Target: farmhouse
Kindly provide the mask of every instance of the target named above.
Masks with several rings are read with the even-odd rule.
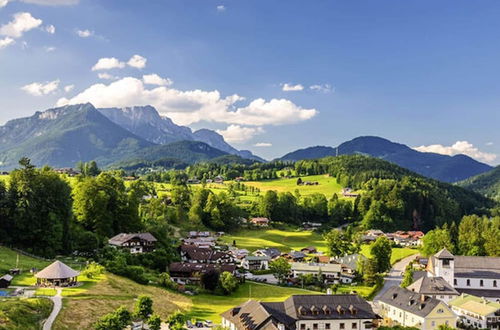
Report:
[[[482,298],[466,294],[463,294],[449,302],[449,304],[454,312],[459,316],[459,322],[464,326],[480,329],[500,329],[500,303],[492,302]]]
[[[234,263],[234,258],[229,254],[224,252],[212,250],[211,248],[198,247],[194,245],[181,245],[180,249],[181,259],[183,262],[196,263],[206,263],[223,264]]]
[[[72,286],[77,284],[77,279],[80,273],[63,263],[57,260],[39,272],[35,274],[35,278],[37,278],[37,286]]]
[[[241,267],[247,270],[265,270],[269,269],[269,263],[271,259],[269,257],[265,256],[247,256],[242,259],[241,263]]]
[[[109,245],[129,250],[130,253],[134,254],[139,253],[150,252],[154,251],[157,240],[152,234],[148,233],[121,233],[108,240]]]
[[[357,295],[293,295],[283,302],[263,302],[250,300],[221,314],[223,327],[231,330],[244,329],[289,330],[325,330],[342,329],[349,330],[354,329],[358,330],[371,329],[377,326],[378,317],[367,302]]]
[[[263,217],[254,217],[256,218],[251,218],[250,222],[254,225],[256,226],[263,227],[268,227],[270,222],[271,221],[267,218]]]
[[[343,188],[341,191],[343,197],[357,197],[359,194],[353,192],[352,189],[353,188],[345,187],[347,188]]]
[[[363,261],[367,259],[366,257],[360,254],[350,254],[352,255],[347,255],[340,257],[333,258],[332,261],[341,264],[343,273],[352,274],[354,274],[357,268],[358,264],[359,261]]]
[[[275,248],[265,248],[267,249],[262,249],[254,251],[253,254],[253,255],[258,256],[266,256],[270,258],[270,259],[274,259],[279,257],[281,256],[281,252],[279,249]]]
[[[221,264],[223,265],[210,264],[192,263],[174,262],[169,265],[169,272],[172,279],[174,281],[181,284],[195,284],[199,283],[203,274],[213,270],[217,271],[222,273],[226,271],[235,274],[236,270],[236,266],[233,264]]]
[[[196,238],[186,238],[181,240],[184,245],[193,245],[199,247],[203,247],[208,248],[215,247],[216,243],[216,239],[213,237],[200,237]]]
[[[418,279],[406,288],[410,291],[428,296],[442,301],[447,302],[459,296],[459,293],[447,282],[441,277],[431,277],[423,276]]]
[[[447,249],[443,249],[430,258],[426,269],[429,277],[441,277],[459,292],[487,298],[487,299],[498,302],[500,299],[500,257],[459,256],[453,256]]]
[[[443,302],[437,299],[422,295],[416,293],[403,288],[394,286],[385,292],[378,301],[381,309],[380,313],[383,318],[384,325],[392,326],[399,325],[406,327],[416,327],[423,330],[436,329],[441,325],[446,325],[455,328],[457,317],[449,307]]]
[[[311,274],[316,275],[322,274],[324,279],[325,283],[351,283],[353,278],[350,275],[342,273],[342,265],[338,264],[331,264],[309,263],[302,263],[294,262],[291,267],[292,277],[297,278],[301,275]]]
[[[282,256],[286,259],[290,261],[297,262],[301,262],[305,260],[306,254],[302,252],[292,250],[292,251],[283,254]]]
[[[13,278],[13,276],[8,274],[4,275],[5,276],[0,277],[0,288],[6,288],[10,285]]]

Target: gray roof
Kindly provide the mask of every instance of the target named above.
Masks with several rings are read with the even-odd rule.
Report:
[[[140,238],[141,240],[145,240],[151,242],[156,242],[157,240],[152,234],[148,233],[121,233],[109,239],[108,243],[112,245],[121,246],[126,242],[134,238]]]
[[[244,257],[245,260],[252,261],[269,261],[271,260],[270,257],[266,256],[250,256],[248,255]]]
[[[449,252],[446,248],[444,248],[437,253],[434,256],[439,259],[453,259],[454,257],[454,255]]]
[[[340,264],[332,264],[310,263],[305,263],[293,262],[291,268],[292,271],[298,271],[319,272],[320,270],[323,272],[335,272],[339,273],[343,270]]]
[[[13,277],[12,275],[7,274],[5,275],[1,277],[0,276],[0,280],[5,280],[9,282],[12,281]]]
[[[480,297],[491,298],[495,298],[499,299],[500,297],[500,290],[486,289],[467,289],[457,288],[457,290],[461,295],[462,293]]]
[[[363,260],[367,259],[366,257],[360,254],[350,254],[352,255],[348,255],[341,257],[337,257],[333,259],[334,261],[345,265],[350,268],[350,269],[355,270],[357,269],[358,259],[362,259]]]
[[[378,300],[382,302],[421,317],[426,317],[429,313],[433,311],[436,306],[440,303],[440,300],[419,294],[403,288],[396,286],[389,288]]]
[[[431,295],[459,295],[459,293],[445,280],[441,277],[428,277],[424,276],[419,278],[409,286],[406,288],[409,290],[417,293]]]
[[[70,267],[63,263],[57,260],[39,272],[35,274],[35,278],[50,279],[63,279],[75,277],[79,275],[80,273],[74,270]]]

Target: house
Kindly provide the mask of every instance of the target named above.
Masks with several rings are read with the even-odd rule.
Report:
[[[358,266],[358,262],[363,261],[367,259],[366,257],[360,254],[351,254],[349,255],[344,255],[346,256],[332,258],[332,261],[341,264],[343,273],[352,274],[354,274]]]
[[[108,240],[109,245],[125,249],[134,254],[139,253],[151,252],[154,251],[157,240],[152,234],[148,233],[121,233]]]
[[[306,254],[302,252],[292,250],[292,251],[289,252],[282,255],[283,257],[289,261],[297,262],[301,262],[305,260]]]
[[[233,264],[224,264],[220,265],[216,264],[188,263],[178,262],[174,262],[169,265],[169,273],[173,281],[180,284],[196,284],[200,282],[202,275],[210,271],[217,271],[221,273],[226,271],[235,274],[236,272],[236,266]]]
[[[190,231],[187,236],[187,238],[192,238],[190,239],[197,238],[205,238],[212,237],[212,236],[211,232],[207,231]]]
[[[352,189],[353,188],[346,187],[341,190],[341,192],[344,198],[345,197],[357,197],[359,194],[353,192]]]
[[[467,294],[463,294],[448,302],[454,312],[459,316],[459,323],[466,327],[470,327],[480,329],[500,329],[500,303],[487,300],[486,299]]]
[[[365,232],[365,235],[370,236],[377,238],[377,237],[385,235],[383,234],[385,233],[381,230],[377,229],[370,229]]]
[[[267,248],[263,249],[257,250],[253,252],[253,255],[258,256],[266,256],[270,258],[271,259],[275,259],[281,256],[281,252],[279,249],[275,248]]]
[[[0,277],[0,288],[5,288],[9,287],[13,278],[13,276],[8,274],[4,275],[5,276]]]
[[[392,240],[397,244],[407,247],[416,246],[421,245],[423,236],[424,236],[424,233],[420,231],[395,231],[397,232],[385,234],[387,237]]]
[[[60,286],[64,287],[69,286],[74,286],[78,284],[78,277],[80,273],[63,263],[57,260],[42,270],[38,272],[34,275],[37,280],[36,286]]]
[[[72,168],[55,168],[54,171],[55,172],[59,174],[64,174],[69,176],[72,177],[77,175],[81,173],[80,172],[75,170]]]
[[[441,277],[430,277],[424,276],[419,278],[413,283],[406,288],[413,292],[425,295],[445,302],[446,303],[460,295],[452,286]]]
[[[429,258],[426,270],[429,277],[441,277],[451,285],[458,292],[486,298],[493,301],[500,301],[500,257],[464,256],[453,256],[447,249],[443,249]]]
[[[302,225],[305,230],[312,230],[320,228],[322,225],[321,223],[313,222],[303,222]]]
[[[213,237],[200,237],[196,238],[186,238],[181,240],[184,245],[193,245],[198,247],[202,247],[209,248],[215,247],[216,243],[216,239]]]
[[[195,245],[181,245],[179,249],[180,251],[181,259],[183,262],[196,263],[204,263],[225,264],[234,263],[234,257],[228,253],[212,250],[214,249],[203,247],[198,247]]]
[[[261,227],[268,227],[270,222],[271,221],[267,218],[263,217],[254,217],[256,218],[251,218],[250,221],[253,225]]]
[[[371,329],[377,326],[379,318],[373,311],[371,306],[362,298],[356,295],[341,294],[343,295],[294,295],[282,302],[262,302],[254,300],[250,300],[221,314],[222,320],[222,327],[232,330],[262,329],[271,330],[332,330],[340,329],[349,330],[354,329],[358,330]]]
[[[437,329],[441,325],[447,325],[453,328],[456,327],[457,318],[453,311],[443,301],[413,292],[409,290],[395,286],[389,288],[377,301],[380,307],[379,313],[383,318],[383,325],[392,326],[398,325],[406,327],[416,327],[424,330]]]
[[[302,263],[294,262],[291,267],[292,277],[297,279],[301,275],[311,274],[316,275],[322,274],[325,283],[352,283],[353,277],[347,274],[342,274],[342,265],[338,264],[331,264],[309,263]]]
[[[310,247],[306,247],[302,249],[301,248],[301,252],[308,254],[312,254],[317,253],[317,248],[313,246],[308,246]]]
[[[214,179],[214,183],[221,184],[225,183],[224,182],[224,178],[223,177],[219,175],[220,176],[216,176]]]
[[[321,263],[330,263],[331,259],[331,257],[326,255],[317,255],[312,258],[312,259],[314,262]]]
[[[247,270],[268,270],[269,268],[269,263],[271,259],[269,257],[265,256],[246,256],[242,259],[241,263],[241,267]]]

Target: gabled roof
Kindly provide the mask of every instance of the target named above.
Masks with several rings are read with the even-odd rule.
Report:
[[[409,290],[417,293],[429,295],[459,295],[458,291],[457,291],[445,280],[441,277],[428,277],[424,276],[419,278],[409,286],[406,288]]]
[[[9,282],[12,281],[13,277],[12,275],[6,274],[7,275],[2,275],[4,276],[0,277],[0,280],[4,280]]]
[[[194,245],[181,245],[181,252],[186,253],[187,258],[191,260],[204,261],[215,261],[221,259],[230,259],[231,257],[230,255],[224,252],[219,251],[215,251],[209,248],[198,247]]]
[[[126,242],[134,238],[139,238],[139,239],[151,242],[156,242],[157,240],[152,234],[148,233],[121,233],[117,235],[108,240],[108,243],[112,245],[121,246]]]
[[[435,307],[441,303],[440,300],[416,293],[406,289],[399,287],[395,286],[390,288],[380,297],[379,301],[421,317],[425,317],[435,309]]]
[[[294,271],[302,271],[319,272],[320,269],[323,272],[341,272],[343,267],[339,264],[331,264],[309,263],[305,263],[293,262],[292,265],[291,270]]]
[[[453,254],[452,254],[445,248],[444,248],[438,252],[434,256],[435,258],[442,259],[453,259],[455,258]]]
[[[63,263],[57,260],[39,272],[35,274],[35,278],[50,279],[63,279],[75,277],[79,275],[80,273],[74,270],[70,267]]]

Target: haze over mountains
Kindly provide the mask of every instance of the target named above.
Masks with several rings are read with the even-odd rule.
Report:
[[[225,157],[224,161],[240,161],[244,158],[259,161],[265,161],[249,151],[236,149],[227,143],[221,135],[209,129],[201,129],[193,132],[189,127],[176,125],[171,119],[159,115],[155,108],[148,106],[96,109],[91,103],[53,108],[42,112],[36,112],[33,116],[12,120],[0,127],[0,169],[13,169],[21,157],[27,156],[37,165],[50,165],[56,167],[73,167],[79,161],[96,160],[100,166],[116,165],[145,166],[155,163],[175,167],[232,155],[236,158]],[[285,161],[293,161],[339,155],[362,154],[386,160],[425,176],[447,182],[457,182],[491,170],[491,166],[479,162],[465,155],[450,156],[432,153],[419,152],[405,145],[393,142],[379,137],[365,136],[342,143],[337,147],[317,146],[294,151],[280,158]]]
[[[339,155],[362,154],[383,159],[394,163],[400,166],[411,170],[422,175],[446,182],[457,182],[478,174],[491,170],[491,166],[477,161],[466,155],[460,155],[450,156],[433,153],[419,152],[403,144],[395,143],[383,138],[371,136],[364,136],[342,143],[337,148],[331,147],[319,146],[302,149],[289,153],[279,159],[284,160],[294,161],[302,159],[311,159]]]

